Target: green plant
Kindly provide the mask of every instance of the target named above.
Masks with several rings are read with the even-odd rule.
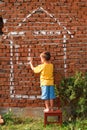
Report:
[[[85,118],[87,115],[87,73],[83,75],[82,72],[75,72],[77,73],[73,76],[66,78],[63,79],[60,84],[58,91],[59,91],[59,96],[60,94],[61,100],[63,105],[66,105],[70,107],[71,112],[69,116],[69,119],[75,119],[80,117]]]
[[[13,124],[14,122],[14,116],[11,110],[9,108],[8,112],[3,115],[3,117],[5,124]]]
[[[9,125],[14,124],[12,125],[19,124],[28,124],[34,121],[33,120],[32,118],[23,118],[15,116],[11,110],[10,108],[8,111],[8,112],[3,115],[3,118],[6,125],[7,125],[11,124]]]
[[[55,96],[58,97],[59,95],[58,89],[56,84],[54,85],[55,91]]]

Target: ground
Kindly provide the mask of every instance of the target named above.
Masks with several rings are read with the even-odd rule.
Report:
[[[16,121],[14,123],[10,121],[6,124],[0,126],[0,130],[87,130],[87,120],[77,120],[76,122],[70,123],[66,123],[64,122],[62,126],[60,126],[55,124],[47,125],[45,128],[43,125],[43,119],[39,119],[37,120],[28,118],[26,119],[16,119]]]

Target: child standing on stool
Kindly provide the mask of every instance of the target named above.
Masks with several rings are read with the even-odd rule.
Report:
[[[50,61],[51,57],[50,52],[44,52],[40,54],[40,56],[42,64],[39,65],[35,67],[34,68],[32,58],[30,58],[30,65],[31,69],[35,72],[33,73],[40,73],[40,82],[42,93],[41,99],[45,101],[45,107],[44,112],[48,112],[49,110],[53,111],[53,106],[54,102],[53,99],[55,99],[54,83],[53,69],[53,65]]]

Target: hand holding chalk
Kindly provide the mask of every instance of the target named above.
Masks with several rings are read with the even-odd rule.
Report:
[[[28,58],[30,65],[33,61],[33,58],[31,57]]]
[[[33,60],[33,58],[31,57],[29,57],[29,61],[32,62]]]

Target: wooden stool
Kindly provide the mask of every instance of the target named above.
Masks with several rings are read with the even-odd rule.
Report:
[[[61,125],[62,125],[62,111],[60,109],[60,101],[59,97],[57,98],[58,102],[58,109],[53,111],[44,112],[44,126],[46,126],[46,124],[57,123]],[[48,115],[49,116],[57,116],[58,118],[58,120],[54,122],[51,122],[47,120]]]

